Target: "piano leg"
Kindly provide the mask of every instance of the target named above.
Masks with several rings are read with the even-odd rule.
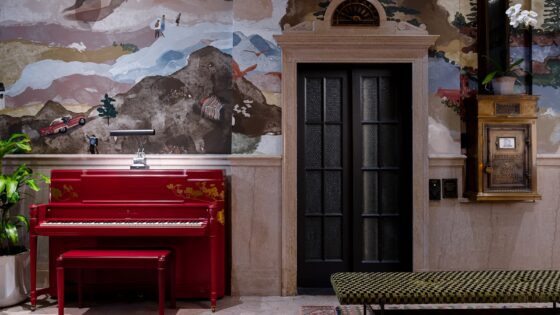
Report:
[[[217,247],[218,245],[216,231],[216,227],[217,221],[214,216],[216,212],[211,212],[210,223],[210,231],[209,237],[210,247],[210,296],[211,308],[212,312],[215,312],[217,303],[217,255],[218,251]],[[215,211],[215,209],[211,208],[211,211],[213,210]]]
[[[30,294],[30,299],[31,309],[33,312],[36,308],[37,301],[36,278],[36,272],[37,250],[37,236],[31,233],[30,238]]]
[[[57,296],[58,302],[58,315],[64,315],[64,268],[61,266],[57,266],[56,270],[57,276],[57,292],[58,298]]]
[[[79,269],[78,272],[78,308],[82,308],[83,306],[83,285],[84,271],[83,269]]]

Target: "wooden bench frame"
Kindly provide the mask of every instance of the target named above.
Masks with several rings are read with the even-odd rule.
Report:
[[[331,275],[331,283],[340,304],[363,304],[363,315],[369,312],[384,314],[385,304],[451,304],[474,303],[551,303],[556,315],[556,302],[560,301],[560,270],[529,270],[527,271],[457,271],[423,272],[339,272]],[[371,305],[379,305],[379,311],[374,311]]]
[[[121,249],[119,250],[72,250],[65,252],[58,257],[56,270],[57,274],[58,312],[59,315],[64,315],[64,270],[69,268],[76,269],[80,269],[78,284],[78,306],[82,307],[82,295],[83,269],[157,269],[158,277],[159,315],[163,315],[165,306],[165,297],[166,275],[170,279],[169,283],[170,291],[170,308],[176,308],[174,275],[175,271],[174,259],[171,250],[149,250],[127,249]]]

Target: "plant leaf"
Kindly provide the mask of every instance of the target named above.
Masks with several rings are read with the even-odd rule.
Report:
[[[26,229],[26,231],[29,231],[29,221],[27,217],[23,215],[16,215],[14,218],[19,222],[23,223]],[[17,226],[17,223],[16,224]]]
[[[510,65],[509,70],[510,68],[510,70],[517,66],[521,64],[524,60],[523,58],[520,58],[516,60]]]
[[[12,178],[9,178],[9,177],[5,179],[7,179],[6,188],[6,195],[8,199],[11,199],[12,197],[16,192],[18,184],[18,182]]]
[[[12,134],[8,140],[8,142],[13,142],[18,138],[24,138],[19,140],[20,141],[28,141],[30,140],[28,135],[23,133],[14,133],[16,134]]]
[[[17,142],[16,145],[19,149],[25,152],[30,152],[31,150],[31,145],[27,143]]]
[[[498,72],[497,70],[495,71],[493,71],[487,74],[482,82],[483,85],[485,85],[492,81]]]
[[[483,58],[485,58],[490,61],[490,62],[495,70],[496,68],[496,72],[504,72],[504,71],[500,64],[491,58],[485,55],[483,55]]]
[[[16,226],[14,224],[7,222],[4,228],[4,231],[10,243],[15,245],[18,241],[18,235]]]
[[[40,188],[39,188],[34,179],[27,179],[25,182],[27,186],[31,188],[31,189],[35,191],[39,191]]]
[[[1,175],[0,176],[0,195],[3,192],[6,186],[7,180],[5,176]]]
[[[47,184],[50,184],[51,182],[51,181],[50,177],[46,176],[42,174],[39,174],[40,178]]]

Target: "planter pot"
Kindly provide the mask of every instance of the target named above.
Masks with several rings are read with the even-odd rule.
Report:
[[[492,85],[494,92],[494,94],[499,95],[505,95],[518,94],[514,92],[514,88],[516,80],[516,79],[517,78],[513,77],[503,76],[505,77],[498,77],[492,80]]]
[[[29,292],[29,262],[30,264],[29,255],[29,251],[24,252],[16,255],[0,256],[0,308],[20,303],[26,299]]]

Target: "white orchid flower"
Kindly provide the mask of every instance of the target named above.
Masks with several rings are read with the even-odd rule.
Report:
[[[521,10],[521,4],[516,4],[507,9],[506,12],[510,20],[510,24],[513,28],[517,28],[519,25],[523,25],[526,27],[533,26],[531,27],[536,27],[537,23],[537,19],[535,18],[539,15],[535,11],[529,10]]]
[[[527,17],[524,22],[526,27],[533,26],[531,27],[536,27],[537,23],[537,20],[533,18],[529,17]]]
[[[510,17],[517,15],[520,12],[521,8],[521,4],[517,4],[513,6],[512,6],[506,10],[506,14]]]

